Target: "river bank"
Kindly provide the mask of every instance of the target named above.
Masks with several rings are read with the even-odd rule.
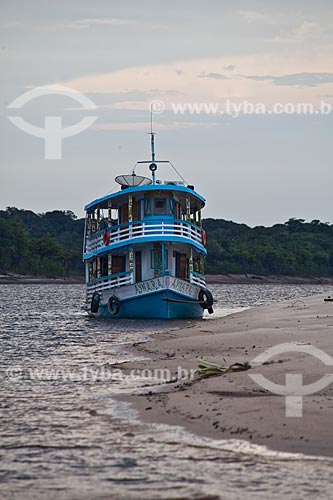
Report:
[[[84,284],[85,282],[84,278],[79,276],[71,277],[56,277],[38,276],[34,276],[14,274],[0,274],[0,284],[6,285],[11,284],[17,285],[18,284],[28,285],[35,284],[39,285],[42,284],[58,284],[63,285],[70,284]]]
[[[328,385],[319,392],[303,397],[303,417],[286,417],[285,397],[273,394],[260,386],[250,378],[249,374],[260,373],[272,382],[285,385],[285,374],[303,374],[303,385],[318,381],[324,374],[333,372],[332,367],[326,366],[318,359],[306,353],[296,352],[286,352],[273,358],[265,365],[242,372],[231,373],[206,379],[188,379],[164,385],[162,390],[128,396],[125,400],[134,404],[139,410],[143,421],[164,423],[183,426],[195,434],[219,439],[236,438],[267,446],[274,450],[305,453],[311,455],[333,456],[333,436],[331,432],[331,425],[333,414],[333,384]],[[333,354],[333,302],[324,302],[323,294],[301,300],[290,300],[248,310],[222,318],[205,320],[192,323],[185,329],[155,335],[152,340],[132,346],[133,353],[145,356],[145,360],[127,363],[126,371],[134,370],[168,370],[172,378],[196,368],[201,359],[223,364],[251,362],[256,356],[272,346],[287,342],[305,346],[310,344],[329,354]]]
[[[333,277],[299,276],[285,276],[265,275],[243,274],[219,274],[217,275],[206,275],[206,281],[208,285],[211,284],[278,284],[282,285],[287,284],[296,285],[301,284],[318,285],[333,284]],[[0,284],[84,284],[85,280],[83,276],[57,277],[23,275],[12,273],[4,273],[0,275]]]
[[[286,284],[295,285],[307,284],[312,285],[316,285],[333,284],[333,277],[307,276],[297,276],[275,275],[238,274],[217,274],[215,275],[206,275],[206,280],[207,284],[278,284],[282,285]]]

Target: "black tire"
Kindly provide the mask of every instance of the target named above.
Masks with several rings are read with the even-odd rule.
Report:
[[[111,296],[109,299],[108,304],[108,309],[111,315],[113,315],[113,316],[118,314],[120,310],[120,303],[119,299],[115,296]]]
[[[212,306],[214,301],[213,297],[211,293],[208,289],[203,289],[203,288],[199,290],[198,299],[202,308],[208,310],[209,314],[213,313],[213,310]]]
[[[99,293],[98,292],[94,292],[94,293],[91,300],[91,306],[90,308],[92,313],[97,313],[99,309],[99,306],[101,297]]]

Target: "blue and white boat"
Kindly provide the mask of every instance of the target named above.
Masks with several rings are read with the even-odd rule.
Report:
[[[157,178],[157,167],[167,163],[174,168],[170,162],[155,160],[154,135],[151,131],[151,160],[136,163],[131,175],[121,175],[115,178],[120,187],[118,191],[91,202],[85,207],[86,218],[83,253],[86,273],[86,309],[91,316],[106,318],[158,318],[163,319],[202,318],[205,309],[212,313],[213,297],[207,289],[204,274],[204,261],[206,254],[206,235],[202,227],[201,212],[205,204],[205,199],[183,180],[164,181]],[[140,163],[149,167],[151,178],[136,175],[135,170]]]

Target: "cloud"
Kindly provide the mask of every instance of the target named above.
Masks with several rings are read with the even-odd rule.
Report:
[[[250,24],[255,23],[265,23],[274,24],[274,19],[270,16],[269,15],[254,11],[237,11],[236,13],[239,17],[243,19],[248,23]]]
[[[329,20],[329,18],[325,19],[322,18],[321,23],[307,20],[304,20],[291,28],[279,32],[273,39],[275,43],[280,43],[289,45],[292,44],[321,44],[317,46],[317,50],[331,50],[332,38],[333,33],[332,29],[332,25]]]
[[[276,77],[268,75],[244,75],[243,77],[251,80],[262,81],[267,81],[265,80],[272,81],[273,81]]]
[[[71,21],[65,24],[65,28],[79,29],[83,29],[88,28],[92,26],[114,26],[131,25],[138,24],[137,20],[130,19],[110,18],[85,18]]]
[[[271,81],[273,85],[280,86],[298,86],[313,87],[324,84],[333,83],[333,73],[317,73],[305,72],[301,73],[289,74],[281,76],[259,75],[253,75],[244,77],[252,80],[263,81]]]
[[[154,88],[143,91],[135,89],[128,91],[102,93],[103,97],[101,101],[101,94],[92,92],[90,95],[95,104],[95,107],[87,106],[83,106],[67,107],[63,109],[66,111],[89,111],[93,109],[104,110],[120,109],[145,110],[149,108],[151,99],[152,101],[156,96],[171,97],[177,97],[184,96],[184,94],[175,90],[170,90],[166,89],[162,90],[158,88]],[[107,97],[108,103],[106,100]]]
[[[207,73],[203,72],[198,75],[199,78],[210,78],[220,80],[226,80],[229,78],[219,73],[213,73],[215,72]]]
[[[177,69],[175,70],[177,75],[180,76],[182,76],[184,73],[184,71],[180,69]]]
[[[273,84],[278,85],[295,85],[308,86],[312,87],[323,84],[333,83],[333,73],[299,73],[293,74],[278,77],[273,80]]]
[[[124,101],[116,102],[107,106],[104,106],[104,109],[109,109],[128,110],[139,111],[148,109],[146,101],[140,101],[131,100],[129,101]]]
[[[331,82],[332,74],[325,69],[330,68],[331,60],[324,54],[320,54],[313,60],[307,56],[299,57],[296,62],[294,54],[283,54],[279,56],[268,54],[263,55],[233,56],[233,64],[237,69],[237,73],[233,71],[225,72],[221,70],[226,64],[225,58],[194,59],[189,61],[179,60],[175,62],[126,67],[109,72],[86,75],[62,83],[84,93],[88,93],[100,109],[148,109],[153,100],[162,100],[166,110],[172,110],[175,103],[224,102],[227,98],[237,102],[247,100],[262,102],[269,106],[276,102],[310,102],[317,105],[320,98],[317,91],[319,84]],[[333,84],[320,87],[326,90],[320,93],[333,93]],[[184,72],[180,78],[176,73],[179,69]],[[275,74],[278,68],[280,74]],[[263,83],[258,86],[258,80]]]
[[[19,27],[23,25],[23,22],[21,21],[16,21],[12,20],[14,21],[10,21],[0,24],[0,26],[3,28],[12,28]]]
[[[146,122],[118,122],[116,123],[105,123],[95,124],[91,126],[91,129],[98,131],[107,131],[111,130],[128,131],[145,131],[149,128],[149,124]],[[176,121],[168,123],[160,123],[156,121],[154,124],[154,130],[164,130],[187,129],[197,127],[206,127],[212,125],[199,122],[182,122]]]
[[[307,37],[305,36],[320,34],[321,32],[321,26],[317,23],[308,21],[304,21],[295,31],[295,35],[298,35],[302,37]]]

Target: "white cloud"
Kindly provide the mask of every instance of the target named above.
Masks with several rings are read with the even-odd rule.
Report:
[[[263,13],[254,11],[246,10],[243,10],[235,12],[235,14],[243,19],[248,23],[250,24],[255,23],[265,23],[274,24],[274,19],[273,17]]]
[[[253,75],[243,76],[246,78],[258,81],[271,81],[274,85],[279,86],[305,86],[312,87],[325,84],[329,84],[333,83],[333,73],[321,73],[305,72],[303,73],[296,73],[288,74],[280,76],[264,75]]]
[[[22,21],[18,21],[12,20],[14,21],[10,21],[0,24],[1,27],[4,28],[9,29],[21,26],[23,25],[23,23]]]
[[[221,77],[220,71],[225,65],[225,60],[220,58],[210,59],[200,59],[188,61],[177,61],[173,63],[135,66],[111,72],[84,76],[65,82],[67,86],[72,87],[85,93],[108,94],[112,93],[126,95],[125,99],[116,97],[116,103],[111,104],[113,109],[148,109],[151,101],[157,99],[163,101],[166,109],[172,109],[172,104],[176,102],[219,102],[226,99],[244,99],[271,104],[277,102],[312,102],[317,104],[320,98],[318,92],[314,86],[304,85],[304,78],[308,75],[326,75],[333,72],[332,63],[325,53],[319,55],[314,59],[300,54],[295,62],[294,54],[283,54],[276,55],[269,54],[234,57],[234,64],[239,72],[228,72],[228,79]],[[302,88],[295,85],[283,85],[286,75],[303,75]],[[333,92],[333,84],[326,78],[327,93]],[[181,67],[183,71],[182,78],[178,77],[176,71]],[[253,75],[252,79],[245,78],[241,75]],[[211,77],[198,78],[199,74]],[[271,75],[263,79],[262,75]],[[323,77],[319,82],[324,83]],[[276,81],[280,83],[277,87]]]
[[[297,35],[302,37],[306,37],[310,35],[316,35],[321,33],[321,28],[320,24],[316,23],[317,22],[304,21],[301,25],[296,28],[295,33]]]
[[[107,131],[111,130],[128,131],[148,131],[149,125],[145,122],[122,122],[120,123],[98,123],[94,124],[91,128],[97,131]],[[212,126],[209,123],[205,124],[197,122],[179,122],[161,123],[157,121],[154,124],[154,130],[168,130],[185,129],[203,126]]]
[[[108,109],[129,110],[145,110],[149,109],[149,105],[148,107],[146,101],[138,101],[132,100],[130,101],[121,101],[108,105]]]
[[[287,45],[304,44],[304,50],[306,43],[308,49],[315,46],[311,44],[316,42],[316,44],[320,43],[320,47],[315,48],[318,51],[331,51],[333,36],[333,26],[328,20],[319,22],[312,20],[303,20],[302,22],[295,24],[287,29],[281,30],[279,34],[272,39],[278,43],[282,43]]]
[[[138,21],[131,19],[109,18],[86,18],[70,21],[65,24],[65,28],[80,29],[88,28],[95,25],[100,26],[112,26],[133,25],[138,24]]]

